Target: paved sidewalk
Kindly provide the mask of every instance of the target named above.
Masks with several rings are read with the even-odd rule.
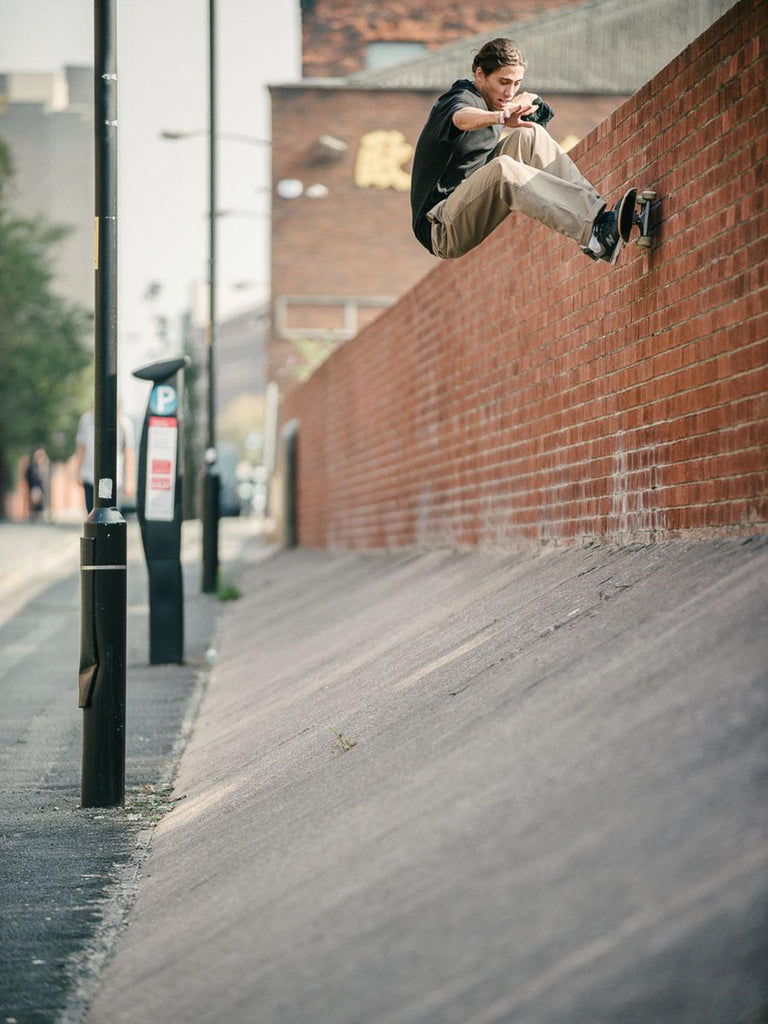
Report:
[[[79,538],[82,533],[82,524],[61,524],[0,522],[0,626],[40,592],[62,576],[78,572],[79,563]]]
[[[4,571],[0,594],[0,913],[0,1023],[37,1024],[82,1020],[114,938],[119,932],[134,894],[137,867],[150,839],[152,823],[169,803],[168,789],[209,670],[204,658],[222,605],[215,597],[200,594],[199,524],[184,525],[186,663],[181,666],[149,666],[146,575],[138,528],[134,520],[129,528],[126,807],[119,810],[80,810],[81,711],[77,708],[77,673],[79,638],[79,542],[82,526],[0,524],[0,555]],[[221,544],[225,572],[235,576],[235,565],[253,557],[264,547],[252,521],[222,521]]]
[[[227,609],[219,630],[220,655],[177,777],[173,808],[156,828],[127,929],[90,1010],[89,1024],[189,1024],[583,1024],[759,1024],[768,1014],[768,542],[756,539],[611,550],[603,548],[511,557],[443,552],[336,556],[301,551],[277,555],[243,574],[244,598]]]

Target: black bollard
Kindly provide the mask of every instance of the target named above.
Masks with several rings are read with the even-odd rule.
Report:
[[[215,593],[218,585],[219,559],[219,549],[220,489],[221,483],[216,462],[216,450],[210,447],[205,454],[205,466],[202,479],[202,530],[203,568],[201,589],[203,593]]]
[[[115,508],[94,508],[84,525],[84,535],[81,539],[81,634],[78,706],[83,709],[82,774],[81,794],[83,807],[117,806],[124,802],[125,776],[126,630],[126,591],[126,522]]]
[[[297,546],[299,542],[298,529],[298,443],[299,421],[293,418],[284,425],[282,433],[284,445],[285,468],[284,487],[284,543],[286,548],[292,548]]]

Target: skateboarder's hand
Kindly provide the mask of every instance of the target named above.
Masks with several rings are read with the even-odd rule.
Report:
[[[536,97],[530,93],[520,93],[514,99],[504,106],[505,127],[532,127],[532,122],[521,121],[521,118],[532,113],[535,108],[535,102]]]

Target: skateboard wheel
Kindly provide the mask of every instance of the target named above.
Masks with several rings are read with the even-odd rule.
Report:
[[[649,190],[645,189],[640,191],[638,198],[643,201],[651,201],[655,200],[657,193],[653,190]]]

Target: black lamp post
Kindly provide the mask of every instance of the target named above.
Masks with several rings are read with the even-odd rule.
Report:
[[[126,524],[117,508],[117,109],[116,0],[94,0],[95,184],[95,281],[94,508],[85,523],[81,546],[81,634],[78,702],[83,711],[81,806],[85,807],[121,805],[124,801],[125,777],[126,604]]]
[[[216,413],[215,392],[216,292],[216,142],[216,61],[215,0],[209,0],[209,314],[206,341],[207,363],[207,433],[205,459],[203,474],[202,543],[203,553],[202,592],[213,593],[217,586],[219,559],[218,553],[220,481],[216,459],[215,417]]]
[[[202,592],[211,593],[217,589],[219,561],[219,517],[220,479],[217,465],[216,442],[216,369],[215,364],[217,325],[217,243],[216,233],[217,219],[217,138],[258,145],[270,145],[270,141],[238,133],[217,133],[216,86],[216,21],[215,0],[209,0],[209,197],[208,219],[209,223],[209,311],[206,335],[207,413],[206,447],[202,477]],[[196,131],[180,131],[166,130],[160,133],[163,138],[174,140],[202,134]]]

